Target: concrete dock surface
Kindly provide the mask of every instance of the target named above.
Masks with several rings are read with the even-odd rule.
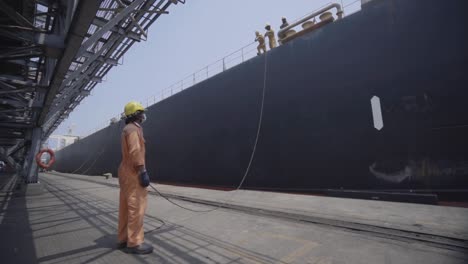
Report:
[[[2,263],[318,263],[468,263],[468,208],[349,199],[241,190],[237,191],[220,191],[156,184],[156,188],[172,201],[184,207],[203,212],[194,212],[175,206],[149,189],[148,208],[145,218],[145,240],[156,248],[152,254],[143,256],[130,255],[116,249],[116,239],[119,189],[117,178],[107,179],[101,176],[88,176],[57,173],[41,173],[40,179],[44,192],[38,195],[19,195],[13,190],[0,192],[0,233],[3,240],[0,247],[0,258]]]

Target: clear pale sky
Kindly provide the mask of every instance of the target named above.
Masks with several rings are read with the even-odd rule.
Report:
[[[305,15],[332,1],[325,0],[187,0],[185,5],[170,5],[169,14],[161,16],[149,29],[148,40],[144,42],[136,43],[124,56],[123,64],[113,68],[106,77],[104,81],[96,86],[89,97],[84,99],[81,103],[59,127],[53,134],[66,134],[69,126],[74,125],[73,134],[81,136],[98,127],[103,127],[104,123],[108,124],[110,119],[123,111],[123,106],[129,101],[134,100],[141,101],[156,94],[182,78],[238,49],[254,41],[254,32],[257,30],[263,33],[265,24],[269,22],[277,33],[283,15],[292,21]],[[355,12],[360,9],[360,1],[350,0],[338,0],[334,2],[345,4],[345,15]]]

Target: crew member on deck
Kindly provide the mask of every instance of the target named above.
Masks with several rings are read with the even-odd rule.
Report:
[[[288,24],[290,23],[288,23],[286,18],[284,17],[282,17],[282,24],[280,25],[280,29],[282,29],[290,25]]]
[[[288,24],[290,23],[288,23],[286,18],[284,17],[282,17],[282,24],[280,25],[280,29],[282,29],[290,25]],[[281,45],[281,40],[287,36],[285,35],[287,34],[283,33],[281,35],[278,33],[279,42]]]
[[[265,41],[264,37],[257,31],[255,32],[256,36],[255,41],[259,42],[258,46],[257,47],[257,55],[260,55],[266,52],[266,48]]]
[[[276,47],[276,40],[274,32],[269,24],[268,23],[265,27],[266,30],[265,37],[267,37],[269,41],[269,46],[270,50]]]

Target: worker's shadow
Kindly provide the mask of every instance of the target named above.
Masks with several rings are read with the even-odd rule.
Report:
[[[95,246],[96,248],[100,248],[117,249],[117,235],[115,234],[107,234],[95,240],[94,239]]]
[[[117,234],[106,234],[99,238],[95,240],[94,239],[94,244],[93,248],[119,249],[118,248],[118,243]],[[153,229],[152,229],[145,231],[145,238],[151,242],[152,238],[153,237],[160,234],[173,231],[181,227],[182,226],[176,225],[167,225],[164,223],[159,226]]]
[[[60,258],[77,254],[82,254],[85,252],[89,252],[93,251],[97,249],[106,249],[102,253],[98,254],[82,263],[94,263],[97,259],[101,258],[106,255],[109,254],[117,248],[117,242],[116,244],[117,235],[105,235],[95,240],[94,239],[94,243],[88,246],[54,254],[42,257],[38,259],[39,262],[50,261],[55,260]]]
[[[94,263],[94,262],[108,254],[112,253],[116,248],[117,250],[117,235],[114,234],[110,235],[109,234],[101,237],[95,240],[94,241],[94,245],[84,248],[80,249],[83,251],[87,251],[95,249],[106,249],[101,253],[92,257],[92,258],[86,260],[83,264],[88,263]]]

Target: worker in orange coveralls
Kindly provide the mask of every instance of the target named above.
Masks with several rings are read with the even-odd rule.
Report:
[[[126,126],[124,127],[121,138],[122,152],[122,160],[118,170],[118,174],[120,189],[119,211],[118,238],[119,242],[118,247],[128,253],[137,254],[148,254],[153,251],[153,247],[144,242],[144,236],[143,221],[145,212],[147,205],[147,187],[150,182],[149,177],[145,167],[145,142],[143,136],[143,131],[141,125],[146,119],[145,110],[141,104],[136,102],[129,102],[124,109]]]

